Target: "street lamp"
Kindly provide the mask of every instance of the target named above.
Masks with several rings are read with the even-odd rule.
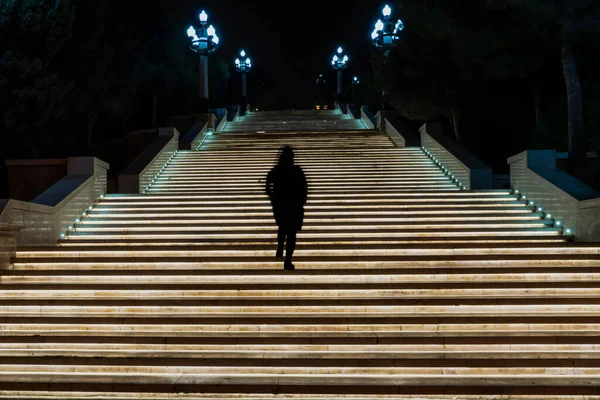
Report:
[[[352,80],[352,84],[360,84],[360,81],[358,77],[356,76],[354,76]]]
[[[235,58],[235,67],[237,71],[241,73],[242,96],[241,103],[241,115],[245,115],[246,111],[247,99],[246,73],[251,71],[252,67],[252,62],[244,50],[241,50],[239,56],[242,58]]]
[[[213,25],[207,26],[208,16],[206,12],[202,11],[199,16],[200,24],[200,28],[194,28],[194,26],[190,26],[187,31],[187,34],[190,39],[189,49],[199,54],[200,58],[199,67],[199,95],[201,102],[201,112],[208,113],[209,105],[208,67],[208,56],[218,49],[219,42],[219,38]]]
[[[344,55],[342,47],[338,47],[337,51],[333,58],[331,62],[333,69],[337,71],[337,90],[338,100],[343,91],[342,72],[347,66],[349,59],[348,55]]]
[[[372,42],[375,47],[383,52],[384,60],[385,64],[392,49],[396,47],[400,40],[399,33],[404,30],[404,23],[399,19],[395,22],[391,20],[392,9],[386,4],[382,11],[384,19],[383,22],[380,18],[375,24],[375,27],[371,35]],[[382,91],[382,108],[387,110],[391,108],[387,99],[385,88]]]
[[[387,4],[383,10],[384,22],[380,18],[375,24],[375,28],[371,35],[373,45],[377,48],[383,51],[385,57],[387,57],[392,49],[398,44],[400,39],[399,34],[404,28],[404,24],[400,19],[395,22],[391,21],[391,9]]]

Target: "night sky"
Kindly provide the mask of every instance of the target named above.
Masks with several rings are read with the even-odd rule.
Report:
[[[182,33],[191,24],[197,24],[197,15],[203,8],[209,15],[209,22],[215,25],[222,44],[217,54],[231,62],[240,49],[244,48],[253,59],[253,63],[256,69],[266,70],[269,77],[279,85],[284,85],[290,93],[302,93],[306,96],[310,95],[309,89],[321,72],[334,81],[335,75],[329,64],[335,50],[340,45],[345,48],[350,57],[350,63],[345,76],[348,79],[366,69],[370,47],[370,35],[374,23],[379,17],[385,3],[361,0],[339,2],[325,1],[283,1],[280,7],[274,7],[271,2],[209,0],[201,1],[180,0],[172,3],[168,9],[170,22],[181,21]]]

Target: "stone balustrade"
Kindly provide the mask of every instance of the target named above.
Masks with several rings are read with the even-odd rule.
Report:
[[[375,116],[371,116],[371,113],[366,106],[362,106],[360,109],[361,119],[367,128],[368,129],[376,129],[376,121],[374,117]]]
[[[58,240],[68,232],[69,227],[76,223],[77,219],[82,217],[90,207],[107,193],[107,172],[110,165],[91,156],[82,158],[68,158],[68,174],[30,202],[15,200],[5,200],[0,203],[0,221],[4,232],[16,232],[16,244],[20,246],[51,246],[56,244]],[[12,242],[4,235],[3,244]],[[1,258],[7,258],[7,253],[4,248]]]
[[[153,143],[149,146],[130,163],[119,175],[119,193],[143,193],[147,187],[151,184],[154,178],[170,160],[175,153],[179,150],[179,132],[174,128],[160,128],[157,137]]]
[[[546,218],[555,220],[555,225],[563,228],[567,234],[573,234],[576,241],[587,242],[600,241],[600,192],[573,177],[556,167],[557,153],[553,150],[528,150],[511,157],[507,161],[510,166],[510,179],[512,189],[519,192],[517,194],[532,202],[546,213]]]
[[[420,138],[410,131],[410,130],[396,115],[394,111],[390,111],[380,110],[376,115],[376,126],[378,130],[387,134],[396,147],[416,146],[420,146]]]
[[[458,143],[445,136],[439,123],[427,123],[420,128],[421,140],[421,146],[426,150],[448,170],[468,190],[480,190],[491,189],[493,185],[491,168],[479,160]]]

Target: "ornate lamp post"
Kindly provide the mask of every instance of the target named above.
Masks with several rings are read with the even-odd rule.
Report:
[[[343,54],[343,50],[342,47],[338,47],[337,52],[334,56],[331,62],[333,69],[337,71],[337,94],[338,100],[343,91],[342,71],[347,67],[347,65],[349,58],[348,56]]]
[[[208,66],[208,56],[218,49],[219,39],[212,24],[207,27],[208,16],[204,10],[199,14],[200,27],[196,29],[192,26],[188,27],[187,34],[190,39],[189,49],[199,54],[200,58],[199,67],[199,95],[201,103],[201,112],[208,112],[209,106]]]
[[[399,19],[395,22],[391,20],[391,9],[387,4],[383,10],[384,22],[380,19],[376,22],[374,30],[371,35],[373,45],[378,49],[382,51],[384,56],[384,63],[385,63],[392,49],[396,47],[400,40],[399,34],[404,28],[403,22]],[[382,108],[387,110],[391,108],[387,100],[385,89],[382,89]]]
[[[243,49],[240,53],[241,61],[239,57],[235,59],[235,67],[237,71],[241,73],[242,96],[241,101],[241,115],[245,115],[246,111],[247,101],[247,92],[246,77],[246,73],[250,72],[252,68],[252,64],[251,59],[247,56],[245,51]]]

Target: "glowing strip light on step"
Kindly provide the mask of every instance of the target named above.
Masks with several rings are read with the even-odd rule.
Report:
[[[142,191],[142,194],[146,194],[150,188],[164,171],[167,168],[179,151],[177,150],[171,154],[169,158],[162,166],[159,170],[154,176],[151,180],[151,183],[147,185],[146,186]]]
[[[433,162],[445,175],[449,177],[452,182],[461,190],[467,190],[467,186],[462,184],[459,179],[452,175],[448,169],[444,166],[442,162],[435,157],[431,152],[424,147],[421,147],[422,152],[433,161]]]
[[[542,214],[542,219],[547,220],[552,222],[552,226],[560,229],[561,234],[565,236],[573,236],[573,230],[564,226],[562,221],[554,218],[552,214],[544,210],[544,208],[539,205],[537,205],[518,189],[514,188],[511,192],[513,196],[516,196],[517,200],[525,201],[527,206],[533,207],[533,212],[538,212]]]

